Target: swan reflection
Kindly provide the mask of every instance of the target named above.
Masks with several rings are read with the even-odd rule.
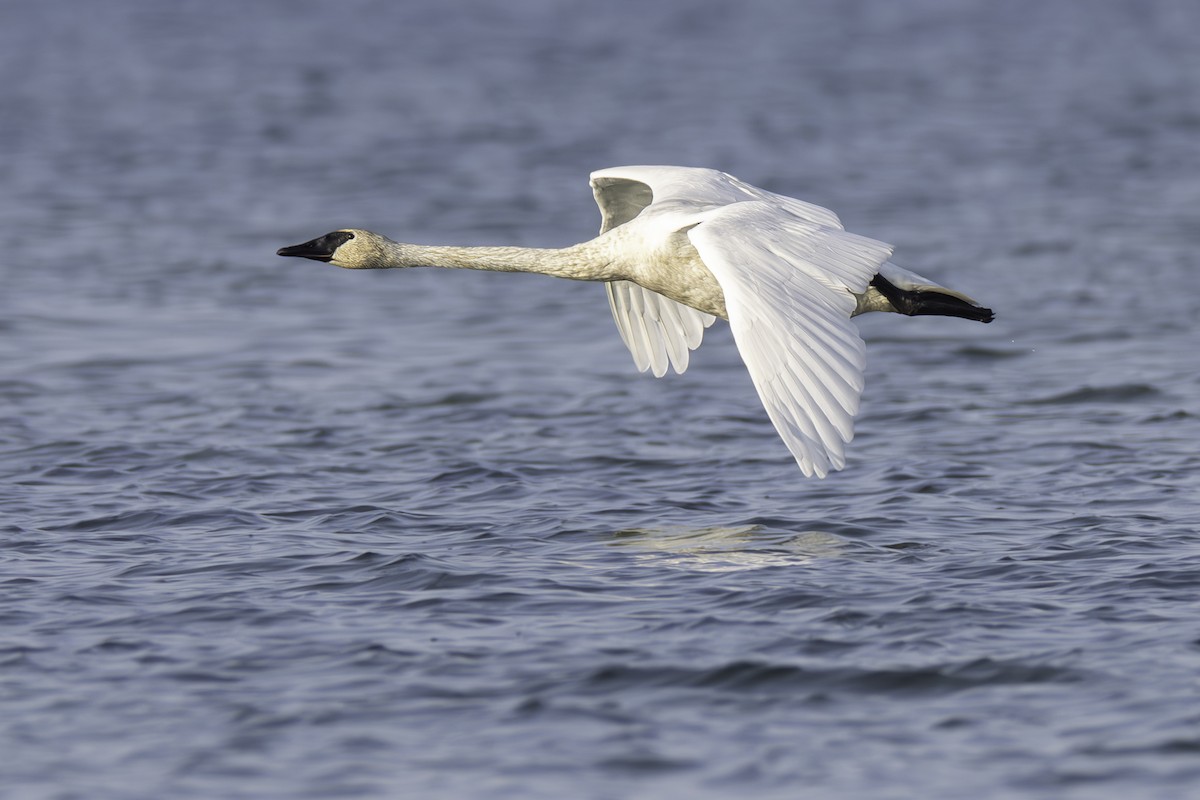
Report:
[[[717,526],[702,528],[671,527],[626,529],[615,533],[611,545],[639,550],[648,558],[653,558],[656,565],[671,563],[694,570],[713,571],[732,571],[777,566],[793,566],[811,563],[817,559],[847,555],[852,544],[849,540],[824,531],[810,530],[801,532],[773,530],[760,525],[749,524],[736,526]]]

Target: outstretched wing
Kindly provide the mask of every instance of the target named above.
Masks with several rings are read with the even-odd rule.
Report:
[[[606,282],[606,289],[615,323],[623,341],[631,353],[640,372],[650,369],[657,378],[665,375],[669,363],[679,375],[685,371],[689,362],[689,352],[701,344],[704,330],[715,321],[714,317],[678,303],[629,281]],[[591,181],[593,192],[602,215],[601,234],[634,218],[655,199],[655,193],[649,184],[616,169],[593,173]]]
[[[824,477],[828,471],[845,467],[845,445],[853,436],[852,420],[858,411],[865,365],[865,346],[850,318],[856,303],[854,295],[866,291],[869,282],[892,252],[891,246],[792,214],[790,209],[768,200],[738,203],[712,210],[688,234],[705,264],[721,284],[735,341],[771,420],[806,476]]]

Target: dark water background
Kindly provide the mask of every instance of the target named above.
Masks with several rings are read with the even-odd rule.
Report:
[[[62,2],[0,4],[0,796],[7,798],[415,797],[477,798],[916,797],[1177,798],[1200,795],[1200,292],[1200,6],[1192,2],[434,2]],[[274,249],[350,224],[421,242],[564,245],[592,236],[599,222],[585,180],[590,169],[629,163],[702,164],[837,209],[850,229],[897,244],[897,261],[980,298],[999,313],[991,327],[944,319],[867,318],[869,382],[847,470],[824,481],[803,480],[761,410],[725,327],[713,330],[687,375],[658,381],[634,373],[597,286],[526,276],[439,272],[355,273],[274,257]]]

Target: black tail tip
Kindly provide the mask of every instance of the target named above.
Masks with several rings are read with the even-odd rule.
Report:
[[[891,304],[896,312],[910,316],[925,315],[934,315],[958,317],[981,322],[986,324],[994,321],[994,314],[992,310],[956,296],[928,289],[901,289],[880,275],[876,275],[870,285],[875,287]]]
[[[993,310],[954,296],[930,291],[913,291],[904,293],[898,297],[888,297],[900,313],[912,316],[923,315],[936,315],[962,318],[985,323],[991,323],[995,317]]]
[[[915,292],[915,297],[911,298],[909,308],[903,312],[912,315],[937,315],[963,318],[984,323],[990,323],[996,318],[992,309],[977,305],[955,297],[932,292]]]
[[[994,312],[989,308],[979,306],[975,306],[971,308],[975,313],[969,316],[964,314],[963,316],[986,324],[991,323],[995,318]]]

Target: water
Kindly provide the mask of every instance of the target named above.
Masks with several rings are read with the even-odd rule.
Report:
[[[1195,275],[1200,123],[1200,13],[1194,3],[523,3],[115,2],[63,2],[0,9],[0,224],[4,232],[0,302],[0,796],[16,798],[403,797],[916,797],[1179,798],[1200,786],[1200,477]],[[864,318],[869,384],[846,472],[805,481],[766,421],[724,326],[713,329],[687,375],[657,381],[632,371],[598,287],[528,276],[425,272],[353,273],[274,257],[274,249],[349,224],[426,242],[563,245],[591,236],[599,223],[585,181],[590,169],[626,163],[704,164],[837,209],[851,229],[897,244],[897,261],[975,295],[999,313],[993,326],[943,319]]]

